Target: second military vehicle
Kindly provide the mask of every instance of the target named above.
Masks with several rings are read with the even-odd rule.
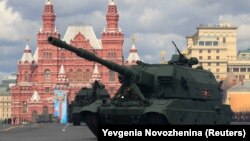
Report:
[[[98,99],[106,99],[110,98],[110,97],[104,85],[97,81],[93,81],[95,82],[92,85],[92,87],[84,87],[80,90],[79,91],[75,97],[74,101],[69,105],[69,118],[71,122],[72,122],[74,126],[78,126],[82,123],[80,122],[84,122],[84,120],[80,115],[81,110],[83,107],[88,105],[92,103]]]
[[[196,68],[192,68],[192,66],[198,64],[198,60],[194,58],[187,59],[178,49],[179,55],[173,55],[172,59],[166,64],[147,64],[139,61],[137,65],[130,67],[123,66],[110,61],[105,60],[81,48],[74,47],[54,37],[49,37],[48,42],[58,47],[66,49],[87,60],[97,62],[118,73],[122,76],[120,77],[122,85],[114,96],[109,102],[104,100],[98,100],[91,104],[82,108],[81,111],[81,115],[86,120],[86,124],[95,135],[97,135],[97,124],[230,124],[232,113],[230,106],[223,104],[221,98],[220,87],[214,76],[210,71],[204,70],[200,67]]]

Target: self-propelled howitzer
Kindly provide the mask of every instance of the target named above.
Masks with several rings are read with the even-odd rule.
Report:
[[[106,124],[229,124],[231,120],[231,111],[230,106],[222,104],[219,85],[214,76],[210,71],[207,71],[200,68],[192,68],[192,65],[198,64],[198,60],[195,58],[186,59],[179,51],[179,55],[174,55],[168,64],[147,64],[139,61],[137,65],[129,67],[120,65],[110,61],[101,58],[83,49],[74,47],[60,40],[53,37],[49,37],[48,42],[54,45],[65,49],[75,53],[79,56],[90,61],[94,61],[99,63],[114,71],[118,72],[121,76],[120,79],[122,84],[120,88],[114,96],[109,102],[105,100],[97,100],[92,104],[82,108],[81,113],[86,123],[93,133],[97,135],[97,123]]]
[[[83,107],[88,105],[94,102],[99,99],[109,99],[110,97],[107,90],[106,91],[105,86],[98,81],[94,81],[91,87],[84,87],[79,90],[76,94],[75,98],[69,106],[69,113],[68,111],[70,121],[72,122],[74,126],[78,126],[81,125],[81,122],[84,122],[84,118],[83,120],[80,114]]]

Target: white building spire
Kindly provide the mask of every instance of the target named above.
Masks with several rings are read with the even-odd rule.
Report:
[[[65,74],[65,70],[63,65],[61,65],[59,72],[59,74]]]
[[[31,50],[29,46],[29,42],[28,44],[29,40],[27,38],[27,43],[25,48],[24,51],[23,55],[21,59],[21,63],[23,63],[27,62],[32,63],[33,59],[31,52]]]
[[[109,0],[109,5],[115,5],[115,4],[114,0]]]
[[[61,64],[59,71],[58,78],[58,82],[61,83],[66,83],[67,82],[67,78],[65,72],[64,66],[62,65]]]
[[[98,68],[98,64],[97,66],[96,62],[94,68],[91,81],[93,82],[96,81],[101,81],[101,78],[100,73]]]
[[[47,5],[51,5],[52,4],[52,0],[45,0],[45,4]]]
[[[137,48],[135,46],[135,39],[133,36],[132,41],[133,43],[131,48],[130,51],[129,55],[127,59],[126,64],[131,65],[135,65],[136,63],[136,61],[140,61],[140,58],[137,52]]]
[[[59,70],[57,80],[57,84],[55,85],[54,86],[59,89],[62,89],[67,91],[69,89],[68,85],[69,87],[69,82],[65,72],[64,65],[61,65]]]
[[[33,102],[39,102],[41,99],[37,91],[34,91],[34,92],[30,100]]]
[[[57,83],[58,85],[62,85],[63,84],[64,85],[68,83],[68,79],[66,75],[65,70],[63,65],[61,65],[59,71],[57,78]]]

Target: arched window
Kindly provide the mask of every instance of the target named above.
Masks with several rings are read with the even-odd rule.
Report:
[[[49,114],[48,110],[48,106],[44,106],[43,109],[43,113],[44,115],[48,115]]]
[[[82,81],[83,75],[83,74],[81,69],[78,69],[77,72],[77,81]]]
[[[69,80],[72,81],[74,80],[74,74],[73,69],[70,69],[69,72]]]
[[[27,113],[27,103],[28,102],[24,101],[22,103],[23,107],[22,108],[23,113]]]
[[[115,81],[115,72],[111,70],[109,70],[109,81]]]
[[[86,81],[89,81],[91,77],[91,74],[89,69],[86,69]]]
[[[24,81],[29,81],[29,76],[27,71],[25,71]]]
[[[46,69],[44,73],[44,78],[45,82],[49,82],[51,79],[51,73],[49,69]]]
[[[35,124],[38,118],[38,114],[37,111],[33,111],[32,114],[32,120]]]

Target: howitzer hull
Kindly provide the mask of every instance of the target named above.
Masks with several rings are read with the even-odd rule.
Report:
[[[231,111],[230,106],[226,105],[216,102],[212,102],[205,103],[200,101],[172,99],[168,100],[156,99],[151,100],[149,105],[145,104],[141,101],[121,101],[111,102],[114,104],[103,106],[103,104],[99,101],[88,106],[83,108],[80,115],[87,119],[86,123],[94,134],[96,135],[95,131],[97,131],[98,124],[108,124],[112,125],[116,124],[141,125],[141,124],[146,125],[169,125],[197,125],[202,124],[213,125],[217,124],[219,125],[230,124],[232,115]],[[179,106],[184,105],[186,106]]]

